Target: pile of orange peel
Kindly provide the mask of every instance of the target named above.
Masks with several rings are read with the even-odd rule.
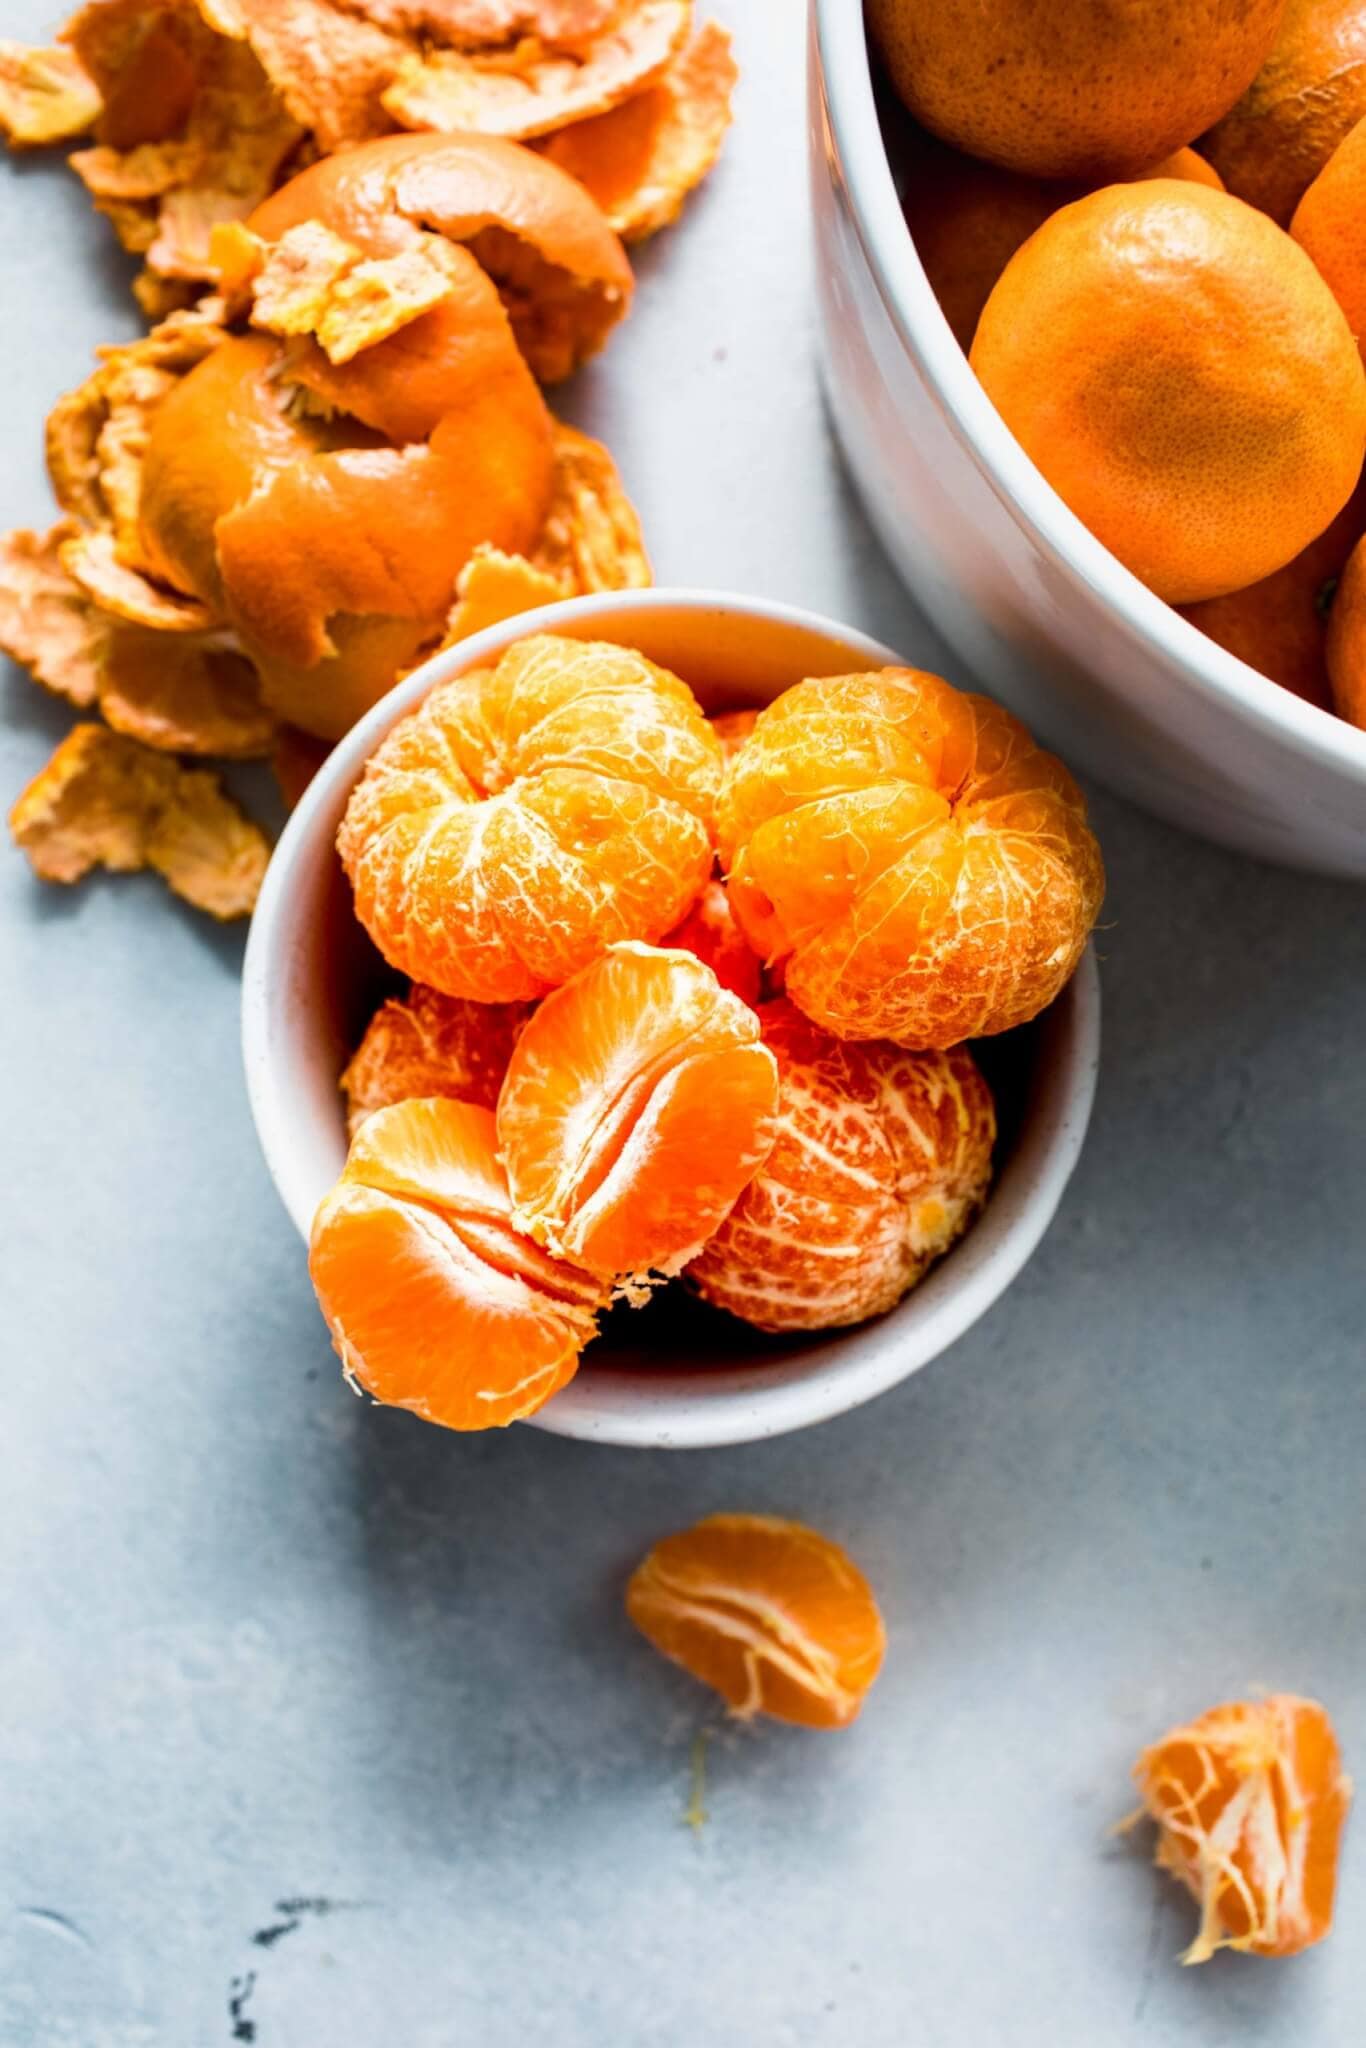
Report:
[[[736,73],[725,31],[693,19],[691,0],[89,0],[45,50],[0,41],[0,132],[16,150],[79,141],[69,162],[141,268],[132,286],[151,331],[99,353],[98,368],[49,415],[45,456],[60,517],[48,529],[0,535],[0,648],[83,716],[11,811],[11,829],[39,876],[68,883],[93,869],[154,868],[181,897],[222,919],[251,912],[269,844],[204,761],[271,758],[287,803],[295,801],[330,745],[403,674],[435,651],[502,619],[563,597],[650,583],[640,524],[607,448],[552,415],[543,394],[601,348],[630,305],[634,280],[625,247],[673,221],[722,148]]]

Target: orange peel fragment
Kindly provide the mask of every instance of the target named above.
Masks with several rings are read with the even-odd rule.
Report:
[[[428,235],[388,257],[371,258],[319,221],[305,221],[287,230],[277,243],[265,245],[251,285],[251,324],[282,336],[314,335],[332,365],[343,364],[451,297],[455,290],[451,246],[438,236]]]
[[[100,724],[76,725],[10,811],[11,833],[41,879],[74,883],[98,865],[118,873],[152,867],[184,900],[224,921],[251,913],[269,857],[266,839],[225,793],[215,777],[203,771],[183,769],[178,762]]]
[[[422,984],[412,984],[406,996],[387,999],[376,1012],[339,1082],[347,1105],[350,1135],[372,1112],[398,1102],[421,1098],[446,1097],[495,1109],[511,1051],[532,1010],[530,1004],[478,1004],[444,995]]]
[[[645,549],[639,516],[626,493],[614,459],[602,443],[562,422],[553,426],[554,465],[549,509],[529,560],[537,571],[560,582],[564,596],[651,585],[653,572]]]
[[[100,91],[74,54],[61,48],[37,48],[0,38],[0,134],[12,148],[41,147],[80,136],[90,129],[101,111]]]
[[[250,663],[219,636],[168,636],[131,626],[112,632],[105,651],[99,691],[99,707],[110,726],[147,746],[174,753],[242,759],[269,755],[275,742],[276,722],[261,700],[259,681]]]
[[[450,646],[511,617],[562,599],[567,594],[560,582],[524,558],[482,544],[475,549],[457,581],[456,602],[449,615],[441,647]]]
[[[81,709],[94,704],[99,694],[103,654],[110,630],[108,620],[93,607],[85,591],[72,579],[62,560],[62,545],[79,532],[76,522],[65,518],[43,534],[21,529],[0,535],[0,648],[46,688]]]

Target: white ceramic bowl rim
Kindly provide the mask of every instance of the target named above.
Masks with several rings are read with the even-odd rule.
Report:
[[[1366,733],[1277,685],[1212,641],[1151,592],[1096,539],[1053,490],[1010,433],[978,382],[936,301],[902,214],[877,113],[863,9],[849,0],[811,0],[830,120],[860,243],[890,320],[909,354],[919,363],[951,429],[1019,523],[1032,530],[1060,570],[1078,575],[1112,609],[1132,633],[1154,645],[1195,693],[1239,716],[1307,758],[1360,779],[1366,788]]]
[[[884,1392],[944,1350],[986,1312],[1026,1264],[1044,1234],[1080,1155],[1091,1113],[1099,1061],[1100,993],[1094,954],[1090,949],[1049,1015],[1049,1059],[1035,1068],[1029,1116],[974,1229],[891,1317],[822,1339],[795,1358],[700,1372],[582,1372],[531,1423],[552,1433],[624,1446],[694,1448],[764,1439],[838,1415]],[[285,972],[293,870],[343,788],[349,791],[381,737],[438,683],[493,656],[514,637],[608,618],[619,632],[623,617],[673,609],[744,617],[837,641],[872,667],[900,663],[905,658],[860,632],[796,607],[727,593],[665,587],[572,599],[501,623],[434,657],[399,683],[334,748],[286,824],[269,866],[248,937],[242,991],[243,1055],[252,1113],[271,1177],[296,1227],[306,1241],[319,1190],[290,1142],[298,1113],[275,1046],[276,996]],[[915,1305],[914,1330],[897,1332],[894,1318]]]

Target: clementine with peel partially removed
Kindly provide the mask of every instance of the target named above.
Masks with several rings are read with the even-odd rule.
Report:
[[[628,1286],[680,1269],[710,1236],[767,1156],[773,1142],[778,1086],[774,1055],[760,1042],[759,1023],[751,1007],[721,986],[712,970],[689,954],[630,943],[617,946],[541,1003],[517,1040],[498,1100],[498,1136],[519,1223],[558,1255]]]
[[[1202,1963],[1222,1948],[1266,1956],[1293,1956],[1331,1932],[1340,1840],[1352,1793],[1329,1716],[1318,1701],[1277,1693],[1261,1699],[1223,1704],[1169,1733],[1141,1755],[1133,1770],[1147,1811],[1159,1825],[1157,1863],[1183,1883],[1200,1905],[1200,1927],[1183,1961]]]
[[[764,1043],[777,1059],[779,1076],[777,1136],[768,1158],[688,1270],[687,1279],[708,1302],[767,1332],[812,1330],[855,1324],[893,1308],[968,1227],[984,1201],[990,1181],[996,1126],[992,1095],[967,1047],[915,1053],[886,1042],[847,1043],[831,1038],[784,999],[763,1005],[759,1013]]]
[[[351,798],[337,841],[361,922],[392,966],[451,995],[492,1002],[537,997],[567,980],[620,939],[656,940],[676,924],[708,880],[721,759],[719,746],[686,685],[632,649],[541,634],[513,643],[496,664],[439,686],[377,748]]]
[[[757,952],[784,972],[786,992],[805,1014],[839,1038],[893,1040],[915,1047],[944,1047],[1025,1023],[1054,999],[1079,961],[1104,893],[1103,867],[1081,793],[1067,769],[1001,707],[923,671],[894,668],[861,675],[802,681],[760,713],[752,734],[728,766],[719,813],[720,848],[734,914]]]
[[[842,1548],[818,1532],[794,1521],[754,1514],[717,1514],[658,1542],[637,1568],[626,1589],[626,1612],[652,1645],[721,1695],[737,1718],[747,1720],[760,1713],[809,1728],[844,1728],[856,1718],[884,1659],[885,1630],[875,1597],[864,1575]]]
[[[316,1213],[310,1240],[310,1275],[346,1374],[378,1400],[458,1431],[503,1426],[535,1412],[573,1376],[605,1296],[601,1285],[547,1254],[514,1226],[491,1111],[463,1101],[419,1099],[376,1110],[356,1132],[342,1177]]]

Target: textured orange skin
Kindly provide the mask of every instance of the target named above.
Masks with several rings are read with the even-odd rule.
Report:
[[[505,1177],[497,1159],[493,1113],[470,1103],[420,1099],[377,1110],[356,1133],[342,1178],[317,1210],[310,1239],[310,1274],[337,1350],[349,1375],[381,1402],[402,1407],[456,1431],[502,1426],[534,1412],[572,1377],[603,1302],[603,1290],[584,1275],[548,1257],[513,1227]]]
[[[988,295],[1013,254],[1056,210],[1094,189],[1076,180],[1060,181],[1029,177],[955,151],[922,131],[909,146],[902,192],[903,212],[930,285],[961,347],[967,353]],[[1143,171],[1132,174],[1134,181],[1168,176],[1220,189],[1219,175],[1192,150],[1185,147]]]
[[[627,944],[615,947],[542,1002],[517,1040],[498,1101],[498,1138],[520,1224],[559,1255],[613,1280],[644,1284],[652,1272],[675,1271],[714,1231],[772,1149],[778,1094],[777,1067],[752,1008],[721,986],[708,966],[684,952]]]
[[[1303,195],[1291,220],[1290,233],[1307,253],[1334,294],[1361,348],[1366,341],[1366,121],[1364,117],[1347,135]]]
[[[922,124],[962,150],[1028,174],[1096,180],[1126,175],[1187,144],[1235,103],[1272,46],[1285,0],[1066,0],[933,0],[869,0],[869,23],[902,100]]]
[[[1159,1824],[1158,1864],[1180,1879],[1203,1906],[1201,1930],[1184,1960],[1200,1963],[1221,1946],[1264,1956],[1294,1956],[1331,1932],[1340,1837],[1352,1795],[1330,1719],[1319,1703],[1289,1695],[1272,1695],[1260,1700],[1221,1704],[1186,1727],[1173,1730],[1140,1757],[1134,1771],[1147,1810]],[[1211,1859],[1211,1836],[1251,1794],[1253,1804],[1220,1853],[1229,1859],[1222,1867]]]
[[[459,677],[435,691],[382,742],[352,795],[338,841],[361,921],[392,966],[451,995],[492,1003],[538,997],[569,979],[619,939],[657,939],[675,925],[703,889],[710,872],[721,750],[685,685],[631,650],[541,635],[513,643],[494,669]]]
[[[816,1330],[853,1324],[891,1309],[974,1219],[989,1184],[996,1127],[992,1097],[966,1046],[943,1052],[911,1052],[883,1041],[853,1044],[830,1037],[783,999],[760,1009],[764,1041],[777,1058],[780,1082],[778,1134],[770,1157],[687,1272],[688,1280],[711,1303],[766,1331]]]
[[[1229,195],[1173,180],[1110,187],[1060,210],[1012,258],[983,310],[969,359],[1003,419],[1059,495],[1121,562],[1170,603],[1194,602],[1244,587],[1284,565],[1330,523],[1356,485],[1366,447],[1366,376],[1346,320],[1304,252],[1272,223]]]
[[[1288,225],[1299,199],[1358,120],[1366,115],[1366,13],[1356,0],[1288,0],[1279,33],[1261,69],[1239,101],[1198,144],[1220,172],[1228,190],[1268,214],[1281,225]]]
[[[1334,708],[1327,662],[1329,608],[1335,606],[1334,586],[1341,577],[1350,554],[1366,526],[1366,483],[1363,479],[1332,523],[1287,565],[1253,585],[1221,597],[1179,608],[1183,616],[1213,640],[1273,681],[1323,710]]]
[[[886,1634],[874,1595],[861,1571],[838,1545],[804,1525],[767,1516],[721,1513],[662,1540],[646,1556],[627,1585],[626,1613],[652,1645],[721,1695],[738,1719],[761,1713],[798,1725],[816,1728],[847,1727],[857,1716],[883,1661]]]
[[[374,1014],[358,1047],[341,1078],[352,1134],[367,1114],[398,1102],[419,1098],[446,1097],[494,1109],[515,1041],[531,1012],[525,1004],[478,1004],[444,995],[421,984],[413,984],[405,997],[386,1000]]]
[[[1104,893],[1103,868],[1080,791],[1061,761],[1037,748],[1022,725],[989,699],[966,694],[923,670],[891,670],[798,683],[760,713],[752,735],[728,765],[719,814],[721,855],[736,919],[802,1011],[836,1036],[942,1048],[1026,1022],[1054,999],[1078,962]]]
[[[1334,599],[1328,622],[1327,663],[1331,686],[1332,708],[1344,719],[1366,731],[1366,545],[1358,544],[1348,559]]]

